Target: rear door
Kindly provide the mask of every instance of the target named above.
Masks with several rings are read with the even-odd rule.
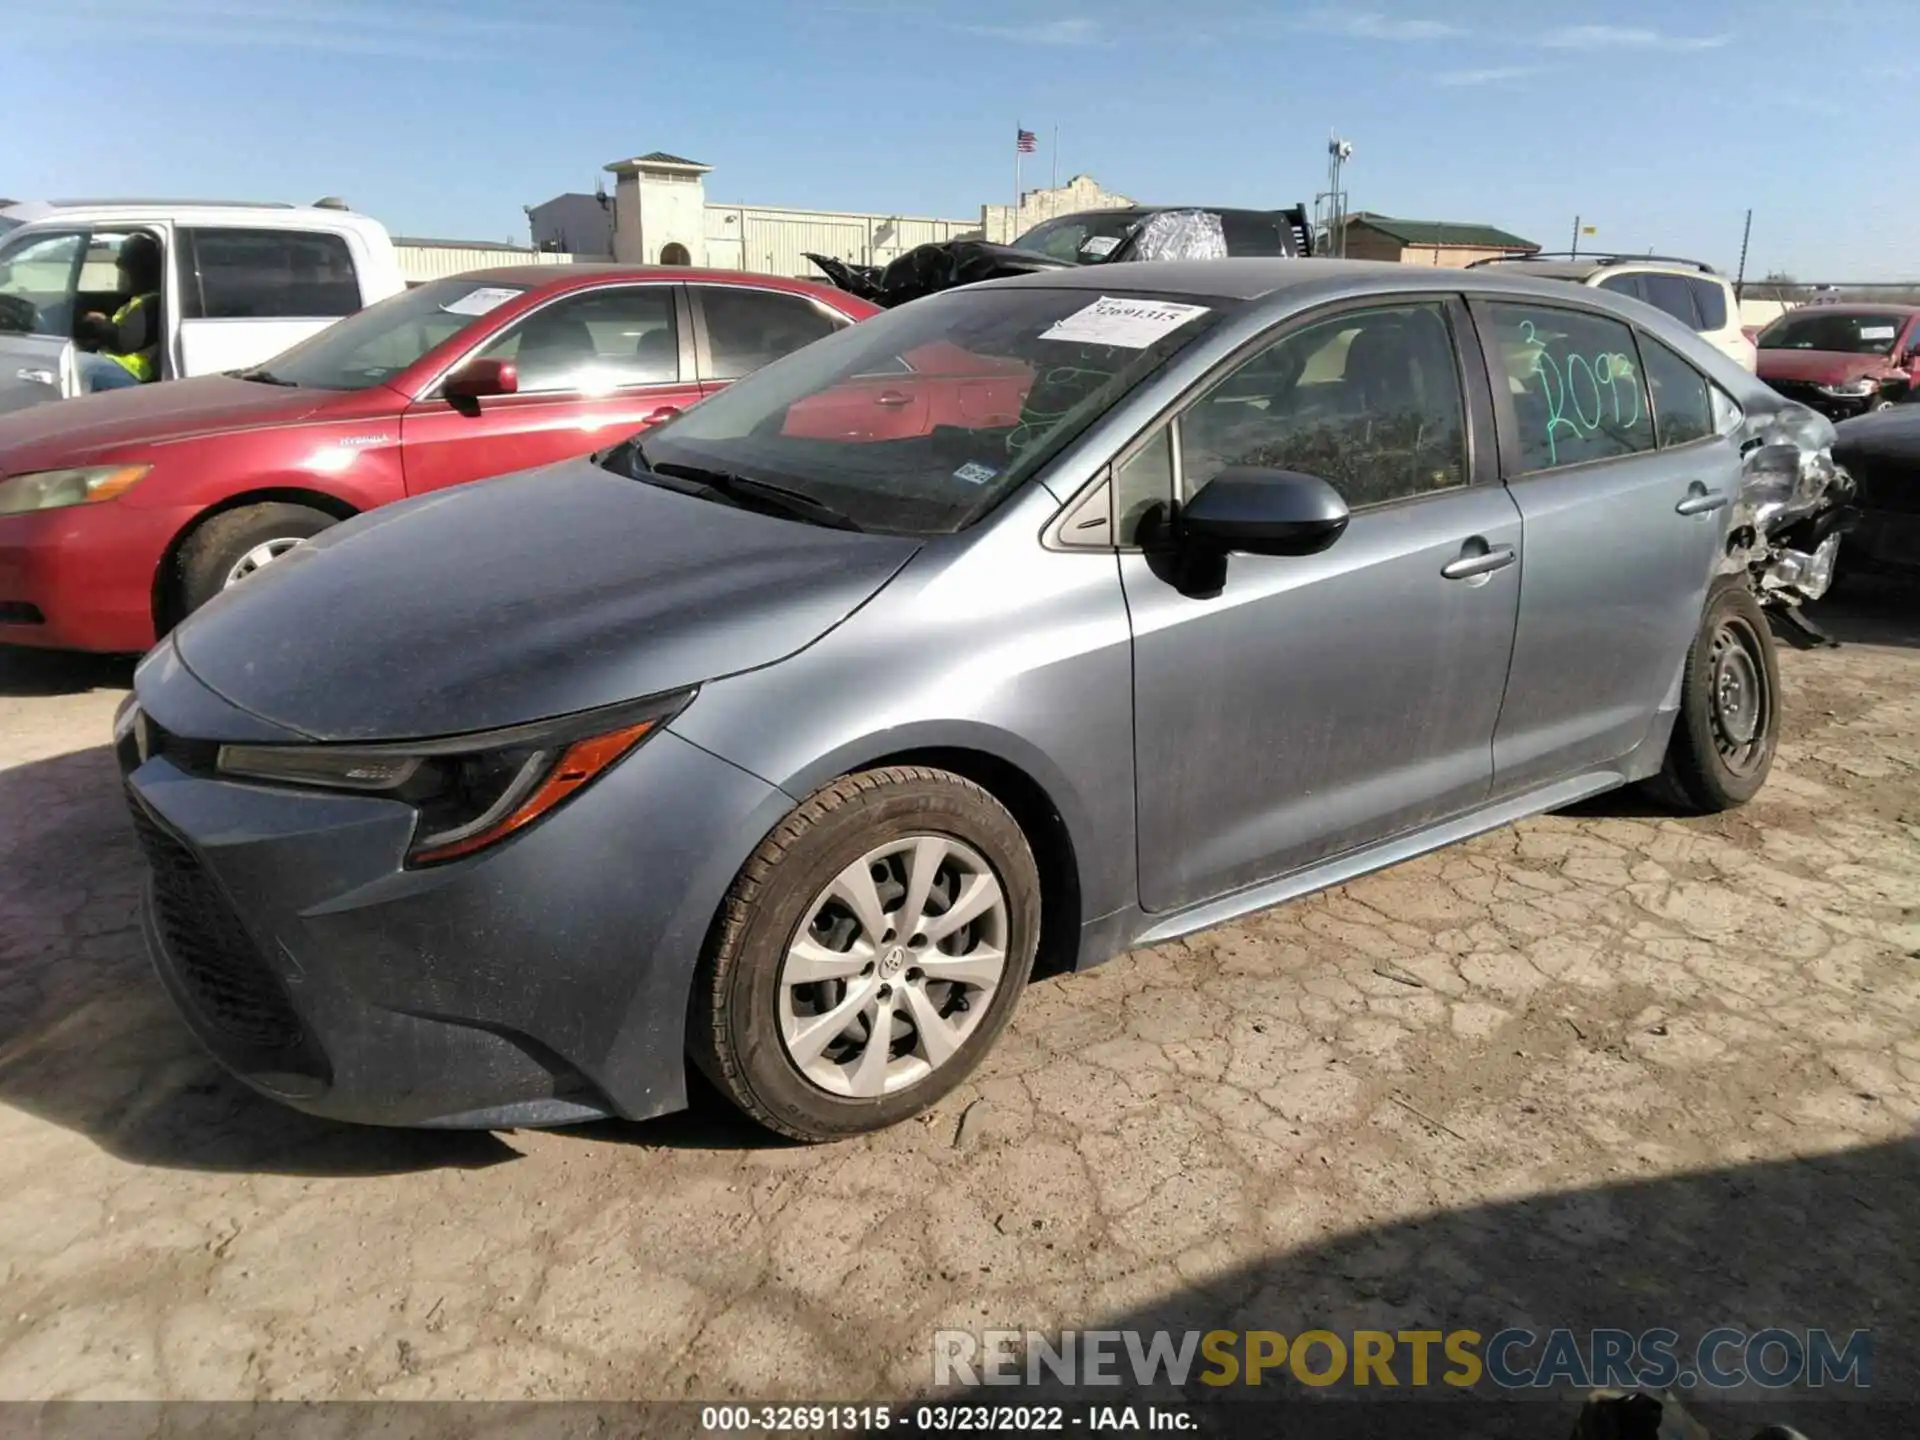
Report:
[[[663,281],[602,287],[569,293],[527,314],[466,359],[487,358],[512,362],[518,371],[518,393],[472,402],[450,402],[432,388],[408,410],[401,424],[407,491],[415,493],[539,466],[593,452],[654,424],[698,400],[683,285]]]
[[[0,414],[77,393],[73,342],[78,284],[87,259],[88,231],[83,227],[14,234],[0,253]]]
[[[853,322],[810,297],[797,293],[740,285],[694,284],[688,287],[694,310],[696,363],[702,393],[712,393],[729,383]]]
[[[351,248],[343,235],[314,230],[195,226],[175,231],[179,278],[178,329],[182,374],[196,376],[258,365],[361,308],[360,282]]]
[[[1229,464],[1294,469],[1320,475],[1341,492],[1354,513],[1346,532],[1322,554],[1292,557],[1231,555],[1218,594],[1189,594],[1172,584],[1161,561],[1143,552],[1121,554],[1121,574],[1133,627],[1140,903],[1150,912],[1176,909],[1472,808],[1485,799],[1492,779],[1492,741],[1507,671],[1519,593],[1520,514],[1498,480],[1484,370],[1458,302],[1434,298],[1351,306],[1300,321],[1204,392],[1165,430],[1154,433],[1114,471],[1120,543],[1168,492],[1189,496]]]
[[[1669,351],[1658,354],[1671,443],[1662,448],[1636,330],[1609,315],[1553,304],[1475,299],[1472,308],[1488,359],[1502,428],[1501,464],[1523,519],[1526,540],[1512,665],[1494,744],[1494,793],[1499,797],[1617,761],[1640,743],[1676,677],[1701,615],[1703,599],[1740,479],[1738,454],[1725,436],[1685,438],[1670,365],[1694,372]]]

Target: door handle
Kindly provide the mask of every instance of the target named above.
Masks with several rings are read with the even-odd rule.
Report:
[[[874,404],[888,408],[899,408],[911,404],[911,397],[897,392],[884,392],[876,397]]]
[[[1697,485],[1675,506],[1676,513],[1690,517],[1704,515],[1719,510],[1728,504],[1728,497],[1722,492],[1705,490]]]
[[[34,384],[51,385],[57,383],[57,376],[52,370],[40,368],[23,368],[16,371],[16,379]]]
[[[1514,563],[1517,557],[1514,548],[1508,544],[1488,548],[1471,553],[1464,553],[1443,567],[1441,573],[1444,578],[1458,580],[1487,576]]]
[[[652,411],[640,421],[640,427],[644,429],[663,423],[679,415],[681,411],[679,407],[671,406],[663,406]]]

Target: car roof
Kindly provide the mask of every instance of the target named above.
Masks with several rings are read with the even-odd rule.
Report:
[[[1343,284],[1377,294],[1455,287],[1480,291],[1511,293],[1565,301],[1568,291],[1563,281],[1525,271],[1487,268],[1464,270],[1411,266],[1396,262],[1314,258],[1246,257],[1221,259],[1126,262],[1054,269],[985,282],[978,288],[1015,288],[1103,290],[1126,289],[1161,295],[1250,301],[1273,297],[1289,291]]]
[[[1666,261],[1656,257],[1639,258],[1625,256],[1595,261],[1569,260],[1534,261],[1525,259],[1499,260],[1475,270],[1507,267],[1515,270],[1524,265],[1525,273],[1563,280],[1583,281],[1600,274],[1659,273],[1726,283],[1723,275],[1691,263]]]
[[[546,288],[568,288],[612,281],[637,280],[663,280],[776,289],[826,297],[856,299],[826,282],[800,277],[789,277],[740,271],[677,266],[647,266],[605,262],[572,262],[479,268],[436,279],[491,282],[506,285]]]

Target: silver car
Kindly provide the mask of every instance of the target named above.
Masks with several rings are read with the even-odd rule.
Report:
[[[1071,969],[1224,922],[1600,791],[1646,781],[1695,811],[1742,803],[1766,777],[1780,721],[1773,642],[1736,565],[1743,470],[1789,404],[1683,327],[1642,303],[1519,275],[1296,259],[1097,266],[971,286],[910,303],[801,350],[642,436],[592,457],[389,506],[332,529],[202,610],[145,659],[115,729],[136,825],[151,865],[148,939],[160,976],[211,1051],[254,1087],[311,1112],[372,1123],[492,1127],[659,1115],[686,1103],[689,1059],[750,1115],[783,1134],[818,1141],[889,1125],[926,1108],[973,1070],[1007,1023],[1034,966]]]

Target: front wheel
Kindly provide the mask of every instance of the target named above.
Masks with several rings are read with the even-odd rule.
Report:
[[[1686,662],[1680,709],[1657,787],[1664,795],[1694,813],[1717,813],[1748,802],[1762,787],[1774,758],[1780,726],[1778,659],[1764,611],[1745,584],[1731,581],[1713,590]]]
[[[893,766],[844,777],[812,795],[767,838],[735,879],[697,981],[689,1042],[695,1062],[745,1113],[782,1135],[819,1142],[883,1128],[927,1109],[967,1076],[1004,1028],[1029,976],[1040,930],[1040,884],[1033,856],[1017,821],[984,789],[947,771]]]
[[[224,590],[240,583],[299,544],[335,524],[335,517],[308,506],[279,502],[271,502],[241,507],[216,515],[202,524],[188,538],[180,551],[178,594],[180,619],[194,612]]]

